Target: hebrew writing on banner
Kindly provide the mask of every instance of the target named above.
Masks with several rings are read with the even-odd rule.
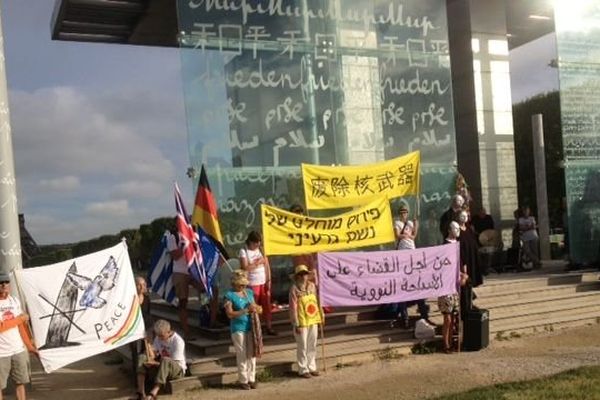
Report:
[[[304,216],[266,205],[261,206],[265,255],[284,255],[301,254],[357,248],[382,244],[393,242],[395,239],[389,202],[385,197],[381,198],[353,211],[329,218],[317,218]]]
[[[260,205],[265,204],[283,209],[299,204],[307,208],[300,170],[301,163],[319,165],[365,165],[390,160],[417,150],[421,153],[420,206],[422,222],[430,215],[440,215],[447,208],[456,175],[456,145],[445,0],[364,0],[358,1],[310,0],[177,0],[179,39],[191,167],[198,172],[204,163],[215,196],[225,245],[235,255],[249,232],[260,225]],[[436,231],[423,222],[420,239],[430,244]],[[273,258],[271,264],[274,270],[285,267],[285,261]],[[416,210],[417,196],[411,195],[406,200]],[[325,211],[318,216],[333,216],[336,211]]]

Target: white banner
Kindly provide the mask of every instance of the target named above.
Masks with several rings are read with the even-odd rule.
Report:
[[[130,342],[143,338],[145,328],[138,300],[132,271],[126,244],[123,242],[113,247],[102,251],[52,265],[15,271],[18,283],[23,291],[32,325],[35,344],[39,351],[42,364],[47,373],[79,360],[114,349]]]

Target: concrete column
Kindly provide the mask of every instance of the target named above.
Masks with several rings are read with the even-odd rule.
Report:
[[[543,118],[542,114],[536,114],[532,116],[533,151],[534,155],[535,177],[537,205],[537,218],[540,241],[540,258],[546,260],[550,259],[550,246],[549,239],[550,231],[549,224],[548,203],[546,177],[545,150],[543,128]]]
[[[0,271],[7,272],[22,268],[22,264],[16,186],[9,109],[7,83],[5,67],[4,46],[2,27],[2,13],[0,0]]]
[[[448,31],[452,82],[452,86],[456,132],[458,170],[463,174],[469,186],[471,196],[474,204],[480,205],[482,197],[481,192],[481,181],[478,132],[477,125],[474,76],[473,71],[473,56],[471,43],[472,37],[470,0],[447,0]]]

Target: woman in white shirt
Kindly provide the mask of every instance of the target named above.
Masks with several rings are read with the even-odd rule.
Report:
[[[520,234],[520,238],[523,243],[523,250],[533,262],[536,269],[541,267],[541,263],[539,257],[539,240],[535,218],[531,214],[531,209],[527,206],[523,206],[521,215],[518,220],[518,226]]]
[[[247,272],[249,283],[248,288],[253,291],[255,302],[262,307],[264,319],[266,326],[266,333],[274,336],[278,334],[272,328],[271,301],[271,269],[268,259],[262,253],[260,248],[262,240],[260,233],[256,231],[252,231],[248,234],[244,247],[240,249],[239,256],[241,268]]]
[[[403,204],[399,209],[399,219],[394,220],[394,230],[397,242],[397,250],[406,249],[415,249],[415,240],[417,233],[418,224],[416,220],[414,222],[408,219],[408,210],[407,206]]]

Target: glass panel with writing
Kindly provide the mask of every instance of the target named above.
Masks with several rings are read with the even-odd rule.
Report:
[[[572,262],[587,264],[600,260],[600,91],[600,1],[571,2],[559,0],[555,4],[555,12],[559,66],[561,112],[565,166],[565,176],[569,222],[568,235]]]
[[[260,228],[259,205],[263,202],[286,208],[295,203],[304,204],[299,167],[301,163],[359,165],[385,160],[416,150],[421,150],[423,166],[421,214],[423,221],[428,210],[439,215],[447,205],[455,174],[456,156],[445,0],[266,0],[253,2],[238,0],[178,0],[178,10],[183,82],[188,121],[190,157],[194,168],[207,165],[211,183],[216,194],[226,243],[232,249],[238,248],[250,229]],[[436,242],[424,226],[422,244]],[[408,199],[414,208],[416,200]]]

